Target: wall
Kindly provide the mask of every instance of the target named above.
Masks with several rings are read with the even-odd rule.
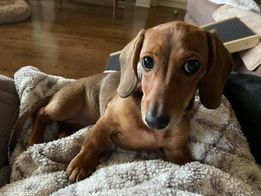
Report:
[[[171,7],[181,8],[184,9],[186,8],[187,0],[153,0],[152,1],[153,4],[154,2],[155,1],[156,5]]]
[[[119,1],[119,7],[124,7],[125,4],[131,4],[135,2],[136,1],[136,6],[147,7],[159,5],[160,6],[174,7],[179,8],[185,9],[186,7],[187,0],[129,0],[125,0],[125,2],[123,1]],[[112,0],[101,0],[97,1],[91,0],[76,0],[74,1],[79,1],[91,3],[95,4],[106,5],[112,5]]]
[[[161,6],[173,7],[185,9],[186,8],[187,0],[136,0],[136,5],[139,6],[146,7],[150,7],[151,5],[154,6],[158,5]]]

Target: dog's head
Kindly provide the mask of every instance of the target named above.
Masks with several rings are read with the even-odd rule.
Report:
[[[140,82],[143,94],[141,106],[142,116],[143,120],[149,127],[157,129],[163,129],[179,123],[186,109],[195,96],[197,88],[199,90],[199,94],[202,104],[209,109],[215,109],[220,105],[223,89],[232,67],[232,62],[230,54],[225,48],[215,32],[207,32],[195,26],[189,25],[182,22],[170,22],[145,30],[141,30],[137,36],[124,48],[120,56],[121,68],[122,69],[120,83],[117,90],[118,94],[124,98],[130,96],[136,88],[138,83]]]

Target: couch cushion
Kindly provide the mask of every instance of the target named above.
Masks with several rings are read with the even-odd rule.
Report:
[[[0,169],[0,188],[6,184],[9,183],[10,177],[11,169],[9,165],[7,165],[1,168]]]
[[[252,75],[246,74],[232,74],[229,79],[226,85],[224,93],[229,100],[233,108],[240,123],[242,130],[246,137],[249,143],[252,153],[255,157],[257,163],[261,164],[261,156],[260,152],[261,146],[260,140],[261,142],[261,124],[260,120],[261,114],[261,78]]]
[[[213,11],[217,9],[220,6],[209,1],[207,0],[196,0],[198,1],[192,0],[188,0],[187,7],[187,12],[194,21],[199,25],[201,25],[213,22],[214,20],[212,17],[212,15]]]
[[[0,168],[8,163],[7,156],[8,146],[8,142],[12,126],[17,118],[19,109],[19,100],[17,95],[16,92],[14,84],[13,79],[0,75],[0,109],[1,107],[0,114]]]

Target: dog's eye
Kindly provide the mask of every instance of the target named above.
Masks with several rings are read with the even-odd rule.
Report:
[[[142,61],[142,65],[146,71],[149,71],[153,68],[154,64],[153,59],[151,57],[147,56],[143,58]]]
[[[200,66],[200,62],[198,60],[194,59],[192,60],[190,60],[186,61],[186,62],[183,66],[183,71],[186,73],[184,74],[191,75],[193,74],[196,73]]]

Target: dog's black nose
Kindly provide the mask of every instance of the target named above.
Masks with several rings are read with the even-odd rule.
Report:
[[[145,120],[147,124],[150,128],[157,129],[163,129],[167,127],[170,121],[170,116],[166,115],[154,116],[151,112],[147,112],[146,115]]]

